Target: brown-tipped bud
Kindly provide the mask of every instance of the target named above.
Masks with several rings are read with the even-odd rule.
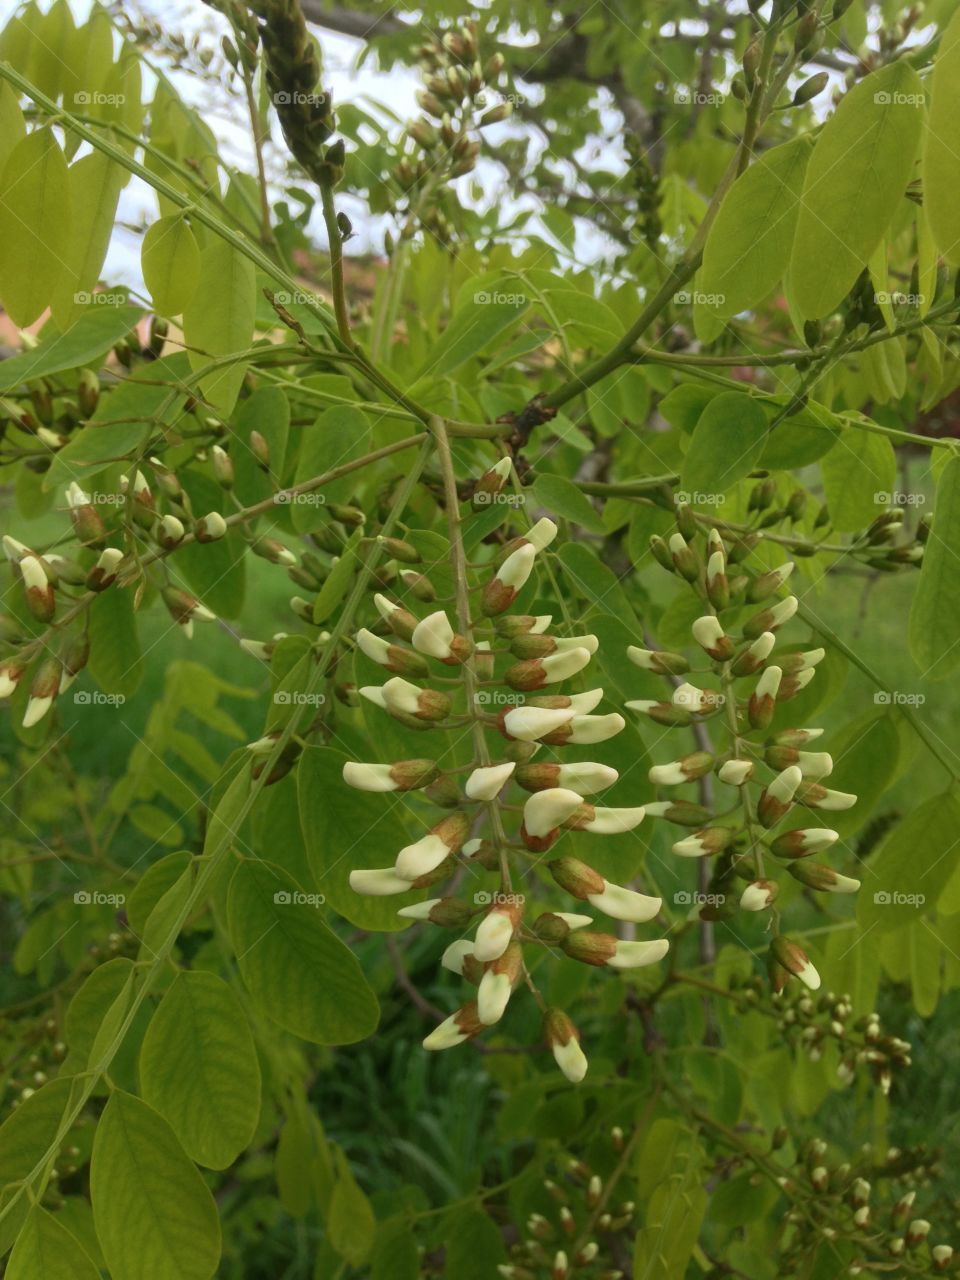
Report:
[[[360,508],[350,505],[335,503],[327,503],[327,510],[332,518],[349,528],[355,528],[363,525],[366,518],[364,513]]]
[[[154,497],[147,481],[142,472],[137,470],[135,474],[132,489],[131,513],[135,522],[145,529],[152,529],[156,516],[156,506]]]
[[[394,634],[405,640],[411,640],[417,625],[417,618],[402,606],[391,601],[381,594],[376,594],[373,601],[381,615]]]
[[[674,843],[671,849],[675,855],[685,857],[699,857],[712,856],[728,848],[736,838],[736,832],[732,828],[716,826],[704,828]]]
[[[270,452],[269,445],[265,437],[259,431],[251,430],[248,440],[249,448],[260,468],[268,472],[270,468]]]
[[[680,533],[675,533],[670,538],[668,544],[673,566],[677,572],[686,580],[692,583],[698,581],[700,574],[700,565],[697,555]]]
[[[661,537],[657,535],[652,535],[649,542],[651,553],[657,561],[663,568],[672,573],[675,571],[673,558],[669,548],[665,540]]]
[[[231,489],[234,482],[234,470],[232,461],[228,453],[219,445],[214,445],[210,453],[214,476],[218,484],[225,489]]]
[[[454,928],[462,928],[468,923],[474,912],[467,904],[458,899],[450,897],[442,897],[428,900],[402,908],[397,912],[400,917],[431,922],[441,927]]]
[[[523,587],[532,571],[536,555],[536,548],[529,542],[524,541],[512,552],[506,558],[497,570],[496,574],[483,588],[480,606],[484,615],[489,617],[504,612],[510,608],[519,591]]]
[[[580,647],[562,650],[546,657],[522,661],[514,664],[504,673],[504,680],[513,689],[528,692],[565,680],[576,674],[589,664],[591,654],[587,648]]]
[[[100,394],[100,385],[98,376],[91,369],[85,369],[80,372],[77,388],[77,397],[80,410],[83,417],[88,418],[93,415],[98,405]]]
[[[87,664],[89,658],[90,648],[89,638],[85,632],[80,634],[69,637],[62,648],[61,662],[62,672],[59,692],[64,692]]]
[[[484,1028],[479,1019],[476,1002],[471,1001],[448,1018],[432,1031],[423,1041],[423,1047],[428,1050],[436,1051],[454,1047],[473,1037]]]
[[[788,973],[799,978],[801,982],[811,990],[818,990],[821,984],[820,975],[802,948],[782,935],[778,935],[771,940],[770,953],[778,965]]]
[[[489,505],[503,489],[509,478],[512,464],[509,456],[499,460],[493,467],[489,469],[476,481],[472,497],[472,504],[475,509],[480,510]]]
[[[197,520],[194,530],[196,540],[201,543],[207,543],[221,539],[226,535],[228,528],[227,522],[221,513],[214,511]]]
[[[731,673],[737,677],[752,675],[762,667],[773,650],[775,643],[775,635],[771,632],[764,632],[746,648],[741,650],[734,659],[731,665]]]
[[[419,551],[410,543],[404,540],[390,537],[377,536],[377,541],[385,554],[401,562],[411,564],[418,564],[423,560]]]
[[[721,548],[720,550],[711,551],[708,557],[706,576],[706,585],[707,597],[715,609],[721,610],[727,607],[730,601],[730,589],[729,582],[726,572],[726,556]]]
[[[296,565],[296,555],[280,541],[270,538],[261,537],[253,540],[250,545],[254,554],[272,563],[288,567]]]
[[[650,650],[631,645],[627,647],[627,656],[635,665],[644,670],[663,675],[682,675],[687,673],[690,668],[689,662],[683,655],[665,651]]]
[[[780,888],[776,882],[765,879],[757,879],[746,885],[740,897],[739,903],[741,910],[755,912],[766,910],[776,898]]]
[[[854,878],[841,875],[828,866],[801,860],[789,863],[787,870],[792,876],[806,887],[818,892],[841,893],[855,893],[860,887],[860,881]]]
[[[67,487],[66,496],[72,525],[79,541],[87,545],[95,545],[100,543],[106,538],[106,531],[102,518],[93,505],[89,497],[75,481]]]
[[[715,762],[714,756],[707,752],[697,751],[666,764],[651,766],[648,775],[649,779],[655,786],[678,785],[698,779],[712,770]]]
[[[738,564],[748,557],[754,548],[758,545],[763,535],[755,531],[735,538],[731,540],[727,553],[727,559],[730,564]]]
[[[454,808],[462,802],[463,797],[453,777],[447,774],[442,774],[427,786],[424,793],[427,799],[437,807]]]
[[[777,697],[777,702],[786,702],[797,696],[811,682],[815,675],[815,668],[809,667],[789,675],[785,675],[780,685]]]
[[[426,576],[413,570],[401,570],[400,578],[405,588],[419,600],[428,603],[437,599],[436,589]]]
[[[393,673],[401,676],[424,677],[429,673],[429,664],[422,655],[406,648],[383,639],[365,628],[361,628],[356,635],[357,646],[369,659]]]
[[[121,549],[108,547],[102,551],[97,563],[92,567],[87,576],[86,583],[88,589],[98,592],[108,588],[116,579],[120,565],[125,555]]]
[[[47,623],[53,619],[56,608],[55,594],[42,559],[33,552],[28,552],[17,561],[24,587],[27,605],[30,612],[37,621]]]
[[[25,664],[12,659],[0,663],[0,699],[8,698],[14,693],[26,669]]]
[[[193,596],[171,585],[167,585],[161,590],[161,595],[172,617],[178,624],[186,627],[195,620],[211,622],[216,620],[215,615],[207,609]]]
[[[748,619],[743,625],[742,630],[745,638],[751,640],[759,638],[765,632],[775,633],[778,629],[793,617],[797,610],[798,604],[797,597],[789,596],[783,600],[768,608],[763,609]]]
[[[47,714],[60,689],[62,674],[61,664],[58,659],[50,657],[44,660],[37,670],[30,687],[30,693],[22,722],[24,727],[29,728],[36,724]]]
[[[633,700],[626,703],[628,709],[635,710],[646,715],[656,723],[673,727],[690,725],[694,719],[693,713],[685,708],[672,703],[653,700]]]
[[[166,550],[171,550],[177,547],[184,539],[186,531],[182,521],[177,517],[171,514],[166,514],[157,523],[154,530],[154,535],[159,545]]]
[[[497,618],[494,625],[497,635],[503,638],[512,640],[517,637],[528,635],[539,635],[549,627],[552,621],[552,615],[510,615]],[[541,656],[537,655],[517,654],[517,656]]]
[[[439,776],[440,770],[436,761],[419,758],[398,761],[388,764],[372,764],[357,762],[347,762],[343,768],[343,778],[347,784],[359,790],[371,792],[409,791],[426,787]]]
[[[763,601],[777,592],[789,578],[795,567],[792,561],[789,561],[775,569],[760,575],[752,580],[747,590],[747,600],[752,603]]]
[[[770,726],[774,713],[782,679],[782,671],[778,666],[772,665],[766,668],[760,677],[748,703],[748,719],[752,728],[762,730]]]
[[[559,1067],[568,1080],[578,1084],[585,1076],[588,1064],[579,1043],[579,1033],[567,1014],[560,1009],[552,1008],[547,1010],[544,1016],[543,1029],[544,1039],[550,1048]]]
[[[702,827],[709,821],[712,815],[706,807],[687,800],[647,802],[644,806],[647,817],[660,817],[677,825],[692,827]]]
[[[798,766],[789,766],[774,778],[761,795],[757,808],[757,818],[766,829],[773,826],[790,810],[795,795],[802,782],[802,774]]]
[[[839,837],[837,832],[824,828],[795,829],[784,833],[771,842],[770,847],[772,852],[779,857],[794,859],[805,858],[817,852],[821,852],[832,845]]]
[[[706,653],[716,661],[727,661],[733,655],[735,648],[733,640],[725,634],[722,625],[714,615],[709,614],[696,619],[692,625],[691,629],[694,640],[703,648]]]
[[[588,900],[591,894],[598,895],[603,894],[606,884],[605,878],[584,863],[573,857],[561,857],[550,861],[549,868],[551,874],[558,885],[573,896],[583,901]]]
[[[857,799],[856,794],[837,791],[827,788],[816,782],[804,781],[798,788],[796,794],[796,802],[806,806],[830,811],[843,810],[853,807]]]
[[[821,737],[824,731],[820,728],[802,729],[792,728],[778,731],[767,740],[768,745],[787,746],[801,748]]]
[[[798,87],[793,96],[792,105],[797,106],[803,105],[815,98],[826,88],[829,82],[829,76],[827,72],[820,72],[809,78]]]

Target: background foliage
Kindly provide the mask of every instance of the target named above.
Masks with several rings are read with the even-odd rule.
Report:
[[[0,392],[6,543],[0,864],[0,1120],[0,1265],[12,1280],[246,1277],[600,1277],[921,1275],[950,1269],[958,1216],[956,1024],[960,962],[955,675],[960,659],[960,464],[956,459],[960,30],[952,5],[552,5],[423,6],[339,5],[270,3],[205,9],[195,40],[129,5],[82,10],[58,0],[13,11],[0,36],[0,296],[6,314]],[[696,913],[720,860],[676,858],[670,848],[689,831],[649,818],[595,856],[601,873],[660,897],[669,961],[619,975],[545,955],[536,986],[575,1020],[591,1067],[579,1086],[556,1072],[534,998],[520,989],[502,1022],[449,1054],[423,1053],[419,1041],[457,1006],[461,982],[439,964],[455,932],[397,917],[395,901],[355,895],[348,871],[383,864],[423,831],[426,808],[347,790],[341,764],[444,752],[445,769],[470,758],[458,738],[436,748],[355,696],[381,676],[352,638],[378,622],[373,590],[395,594],[419,616],[454,596],[459,529],[474,588],[490,578],[502,546],[548,514],[561,528],[517,606],[600,642],[594,665],[608,711],[671,696],[664,679],[627,661],[627,645],[699,656],[689,628],[708,606],[669,565],[677,532],[703,556],[710,528],[721,530],[736,598],[723,623],[732,635],[754,611],[747,584],[794,560],[789,646],[826,649],[813,683],[777,710],[774,729],[823,725],[836,788],[859,795],[855,808],[802,819],[838,830],[830,865],[863,883],[858,897],[814,893],[773,864],[782,890],[773,911]],[[614,805],[669,799],[647,776],[651,766],[727,742],[720,720],[671,726],[629,709],[624,733],[588,754],[619,769]],[[331,101],[324,52],[334,34],[353,37],[362,62],[391,72],[383,100]],[[771,994],[764,955],[781,925],[823,975],[821,990]],[[512,460],[508,487],[486,503],[474,485],[501,456]],[[550,880],[523,881],[539,910],[570,908]],[[720,803],[710,771],[675,794],[711,809]],[[423,83],[410,119],[387,98],[416,73]],[[141,253],[134,287],[116,252],[132,242]],[[560,847],[594,858],[579,832]]]

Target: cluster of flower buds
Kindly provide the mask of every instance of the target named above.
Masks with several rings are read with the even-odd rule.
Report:
[[[793,1266],[826,1237],[838,1245],[845,1240],[856,1248],[869,1243],[870,1250],[852,1263],[843,1274],[862,1275],[899,1271],[897,1262],[907,1269],[902,1274],[938,1274],[955,1271],[953,1247],[931,1240],[932,1224],[916,1212],[917,1188],[942,1175],[938,1155],[921,1146],[905,1150],[893,1147],[879,1154],[868,1143],[856,1161],[834,1159],[827,1142],[815,1137],[805,1142],[798,1153],[793,1172],[780,1177],[781,1186],[794,1204],[785,1217],[792,1230],[785,1235],[786,1249],[780,1260],[784,1274],[794,1274]],[[875,1182],[882,1188],[892,1188],[896,1198],[875,1194]]]
[[[472,615],[458,631],[442,608],[418,618],[410,609],[378,592],[374,598],[380,620],[356,634],[356,647],[389,676],[382,684],[362,686],[358,695],[407,728],[428,732],[469,726],[476,754],[466,769],[442,772],[434,757],[381,763],[350,763],[343,769],[346,784],[367,791],[416,791],[445,810],[443,817],[412,843],[394,853],[392,866],[352,872],[351,885],[358,893],[384,895],[429,889],[429,897],[400,907],[400,916],[473,933],[452,942],[442,963],[475,986],[477,995],[426,1037],[425,1048],[442,1049],[462,1043],[500,1020],[514,987],[525,977],[524,947],[545,948],[590,965],[621,970],[654,963],[666,953],[667,941],[623,939],[612,931],[594,930],[590,907],[615,921],[647,923],[659,913],[661,900],[611,882],[577,857],[557,855],[553,848],[567,830],[605,835],[631,831],[644,818],[644,807],[612,808],[594,805],[592,796],[617,781],[617,770],[592,761],[554,759],[554,750],[605,742],[625,728],[624,718],[615,712],[596,713],[604,691],[564,694],[559,686],[585,670],[598,646],[595,636],[558,637],[550,632],[551,617],[510,612],[532,575],[537,559],[558,531],[552,521],[543,518],[526,533],[503,546],[476,592]],[[556,885],[577,902],[578,912],[546,911],[532,921],[525,918],[525,895],[512,890],[516,860],[525,859],[531,871],[541,862]],[[588,1066],[574,1025],[562,1010],[546,1009],[543,1034],[561,1070],[572,1081],[582,1080]],[[499,891],[476,894],[471,904],[437,891],[460,869],[500,871]],[[429,686],[432,673],[447,673],[444,689]],[[513,821],[511,807],[519,810],[518,825],[508,838],[504,828]],[[486,686],[502,684],[512,692],[491,695]],[[506,804],[510,788],[523,803]]]
[[[505,120],[512,114],[512,103],[488,87],[499,78],[505,62],[499,51],[482,63],[478,50],[476,22],[468,21],[458,28],[446,31],[441,38],[424,45],[418,51],[425,86],[417,92],[417,102],[423,114],[406,128],[410,147],[397,162],[391,176],[408,198],[400,230],[401,241],[411,238],[420,224],[434,233],[443,244],[450,240],[455,230],[434,195],[443,184],[474,171],[481,145],[474,132]]]
[[[743,980],[735,973],[729,980],[729,989],[741,1012],[765,1008],[776,1017],[778,1029],[786,1041],[813,1061],[819,1061],[831,1042],[837,1046],[840,1056],[837,1068],[838,1079],[845,1085],[864,1075],[885,1094],[889,1093],[895,1073],[911,1066],[911,1044],[883,1031],[879,1014],[874,1011],[853,1020],[851,996],[825,991],[814,996],[802,987],[788,987],[771,995],[772,1007],[763,1004],[766,994],[763,981],[757,974]]]
[[[497,1272],[505,1280],[621,1280],[625,1273],[610,1258],[628,1256],[636,1229],[636,1205],[617,1197],[614,1175],[603,1176],[584,1160],[569,1156],[562,1170],[550,1169],[554,1176],[544,1179],[538,1200],[540,1211],[532,1212],[526,1220],[524,1238],[511,1245],[509,1263],[498,1265]],[[624,1147],[624,1133],[618,1126],[612,1129],[596,1155],[613,1168]]]
[[[807,749],[823,733],[821,729],[785,727],[782,708],[814,679],[823,648],[776,653],[780,630],[797,614],[797,597],[781,593],[793,570],[792,562],[758,573],[729,574],[745,555],[741,542],[730,544],[713,528],[699,547],[700,527],[688,509],[680,508],[677,531],[668,540],[653,539],[656,560],[688,582],[705,610],[690,628],[699,657],[632,646],[627,655],[639,668],[665,678],[672,685],[669,698],[628,702],[626,706],[667,727],[715,723],[724,745],[715,751],[699,750],[651,767],[649,778],[660,789],[684,787],[711,773],[740,799],[731,813],[722,799],[717,807],[721,817],[687,798],[659,800],[646,806],[646,813],[695,830],[674,842],[673,853],[684,858],[713,858],[712,873],[699,914],[702,919],[725,920],[740,912],[763,912],[774,906],[785,874],[807,891],[840,894],[856,892],[860,882],[812,859],[839,839],[837,832],[814,823],[819,815],[850,808],[857,797],[824,785],[834,766],[829,753]],[[792,975],[813,991],[820,987],[820,975],[801,947],[775,932],[768,954],[770,981],[779,991]],[[810,810],[809,826],[796,823],[797,810]]]

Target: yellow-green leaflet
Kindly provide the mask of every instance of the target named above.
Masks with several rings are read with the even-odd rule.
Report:
[[[914,69],[901,60],[870,74],[847,94],[823,128],[807,168],[790,265],[790,275],[794,304],[802,319],[819,319],[832,313],[848,292],[878,245],[913,174],[923,120],[923,86]]]
[[[66,268],[70,220],[68,173],[65,158],[51,130],[41,129],[30,134],[15,146],[6,163],[0,183],[0,298],[14,322],[21,327],[34,322],[49,304],[60,273]]]
[[[149,1106],[130,1094],[115,1090],[101,1117],[91,1153],[90,1191],[97,1234],[112,1280],[207,1280],[215,1274],[220,1259],[221,1239],[216,1205],[212,1195],[165,1120]]]
[[[804,136],[770,150],[740,176],[725,197],[707,239],[698,284],[697,302],[721,316],[731,316],[758,304],[773,290],[785,271],[790,255],[798,214],[800,193],[811,152],[810,140]]]
[[[254,267],[250,261],[218,237],[211,237],[205,246],[199,277],[194,295],[183,314],[183,328],[192,367],[201,371],[215,357],[241,352],[249,346],[254,331],[256,282]],[[245,364],[231,364],[203,378],[200,385],[203,396],[223,414],[228,414],[234,407],[244,376]]]
[[[68,173],[69,196],[71,217],[64,269],[59,276],[51,305],[55,321],[64,329],[75,316],[76,309],[90,304],[107,254],[121,187],[125,179],[124,171],[100,151],[92,151],[70,166]],[[126,302],[122,295],[118,295],[118,302]],[[102,300],[98,305],[110,305]]]
[[[25,137],[25,123],[16,94],[6,81],[0,81],[0,171],[1,171],[15,145]]]
[[[960,264],[960,147],[958,143],[958,122],[960,118],[960,10],[953,17],[943,34],[930,83],[931,102],[922,156],[922,175],[924,210],[935,241],[947,261],[953,264]]]
[[[32,1210],[18,1237],[10,1257],[5,1274],[6,1280],[98,1280],[100,1274],[80,1244],[56,1217],[37,1204]]]
[[[201,269],[200,251],[191,229],[182,215],[172,215],[161,218],[149,228],[144,238],[141,251],[141,262],[144,279],[158,313],[167,316],[176,316],[182,313],[190,301],[196,289]]]

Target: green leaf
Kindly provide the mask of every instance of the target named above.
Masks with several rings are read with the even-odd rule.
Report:
[[[148,1028],[140,1056],[141,1085],[144,1099],[169,1122],[188,1155],[199,1164],[215,1169],[226,1169],[250,1143],[258,1121],[260,1105],[260,1072],[254,1043],[243,1009],[227,983],[213,973],[182,971],[165,994]]]
[[[35,321],[50,302],[67,254],[70,223],[69,188],[66,160],[50,128],[34,130],[15,145],[5,165],[0,183],[0,297],[6,310],[16,325],[23,327]]]
[[[241,403],[231,425],[231,436],[236,441],[230,451],[234,467],[234,490],[244,506],[268,499],[283,483],[290,415],[289,401],[283,391],[276,387],[264,387],[258,389]],[[250,435],[256,429],[266,440],[269,450],[269,472],[264,472],[249,446]]]
[[[78,1242],[56,1217],[37,1205],[31,1212],[18,1237],[5,1272],[5,1280],[99,1280],[100,1273]]]
[[[84,313],[65,332],[45,338],[39,345],[0,362],[0,393],[11,391],[21,383],[51,376],[58,373],[92,364],[103,356],[133,328],[144,312],[138,307],[126,306],[118,308],[106,307]]]
[[[88,633],[90,643],[89,672],[105,692],[130,698],[139,686],[143,674],[142,657],[137,628],[132,589],[115,588],[97,595],[90,606]]]
[[[348,406],[335,406],[322,412],[312,426],[301,429],[301,440],[295,479],[295,484],[301,484],[337,467],[361,457],[371,450],[371,432],[369,419],[360,409]],[[309,531],[325,520],[320,510],[326,501],[345,502],[350,498],[356,485],[356,475],[351,473],[313,493],[292,506],[293,526],[299,532]]]
[[[9,1248],[28,1212],[30,1202],[27,1194],[21,1194],[15,1206],[9,1207],[19,1188],[15,1185],[27,1177],[50,1149],[55,1146],[62,1118],[67,1109],[76,1084],[71,1078],[58,1078],[41,1087],[11,1112],[0,1128],[0,1207],[6,1215],[0,1223],[0,1256]]]
[[[857,531],[866,527],[884,510],[883,503],[896,483],[896,458],[889,438],[852,426],[843,431],[835,447],[820,460],[826,502],[834,529],[845,532]]]
[[[589,531],[602,534],[606,531],[600,516],[590,501],[572,481],[558,475],[540,474],[533,487],[534,498],[537,504]]]
[[[316,906],[301,901],[303,892],[279,867],[264,861],[243,861],[237,868],[231,883],[228,902],[229,929],[241,974],[253,1001],[260,1012],[300,1038],[318,1044],[348,1044],[363,1039],[375,1029],[380,1015],[376,998],[351,950],[325,925]]]
[[[0,81],[0,172],[2,172],[8,158],[15,145],[21,141],[25,135],[25,124],[17,95],[7,81]]]
[[[444,1220],[444,1237],[447,1243],[445,1269],[447,1275],[462,1280],[486,1280],[497,1275],[497,1266],[507,1259],[500,1231],[489,1216],[471,1205],[448,1214]]]
[[[125,957],[115,957],[94,969],[76,992],[67,1008],[65,1030],[68,1055],[61,1069],[65,1074],[84,1071],[88,1065],[91,1051],[99,1028],[111,1007],[127,983],[133,969],[132,962]]]
[[[147,231],[141,247],[141,262],[144,281],[159,314],[171,317],[180,315],[190,302],[197,288],[201,269],[200,250],[184,215],[171,215],[158,219]]]
[[[235,618],[242,610],[246,588],[245,554],[246,544],[240,529],[230,528],[224,537],[209,543],[192,542],[178,549],[175,563],[193,592],[220,617]],[[194,512],[199,516],[215,511],[230,514],[223,490],[210,476],[191,468],[182,468],[179,474],[184,489],[189,496]]]
[[[160,900],[179,880],[192,861],[192,855],[185,850],[166,855],[146,868],[128,897],[125,907],[131,930],[138,936],[142,936],[151,912]]]
[[[346,595],[362,565],[355,549],[363,536],[362,528],[357,528],[346,544],[342,553],[325,580],[315,600],[313,614],[314,622],[318,624],[325,622],[330,618]]]
[[[781,279],[789,261],[799,206],[799,197],[811,151],[810,139],[805,135],[767,151],[738,178],[724,198],[707,239],[697,286],[707,298],[703,305],[720,316],[729,317],[763,302]]]
[[[461,290],[458,309],[438,341],[431,347],[429,357],[417,375],[417,381],[436,378],[450,373],[483,351],[499,337],[516,325],[529,308],[531,299],[518,290],[523,286],[513,277],[477,277]]]
[[[348,757],[333,748],[311,747],[302,754],[297,770],[297,789],[301,828],[314,883],[325,896],[329,906],[359,928],[392,932],[405,926],[397,916],[397,908],[423,898],[423,892],[413,892],[410,896],[378,898],[359,895],[349,885],[350,871],[370,865],[370,848],[387,850],[387,863],[410,841],[401,820],[407,809],[407,801],[399,794],[370,796],[345,786],[341,773]],[[329,803],[332,793],[338,797],[336,808]]]
[[[126,303],[125,295],[118,295],[118,301],[108,303],[106,294],[94,295],[93,291],[99,280],[113,231],[119,197],[125,175],[123,170],[107,156],[95,150],[75,162],[68,171],[70,224],[63,265],[51,303],[54,320],[64,328],[77,313],[79,308],[91,304],[95,296],[99,300],[93,305],[106,308]]]
[[[909,642],[912,655],[925,676],[944,678],[960,666],[960,646],[957,642],[960,635],[960,457],[951,456],[940,475],[932,527],[925,548],[918,585],[912,603],[909,622]]]
[[[360,1267],[370,1254],[376,1228],[376,1219],[369,1200],[357,1183],[342,1150],[335,1148],[337,1177],[327,1210],[326,1225],[332,1247],[353,1266]]]
[[[681,488],[689,495],[687,500],[693,506],[708,500],[710,496],[724,493],[754,468],[763,452],[767,436],[767,420],[762,408],[752,397],[736,392],[724,392],[710,400],[699,417],[681,468]]]
[[[820,133],[806,173],[790,266],[790,282],[795,308],[804,319],[818,319],[830,315],[842,301],[881,240],[912,177],[923,121],[923,85],[913,68],[902,59],[869,74],[847,93]]]
[[[932,101],[928,112],[922,156],[923,211],[935,242],[948,262],[955,265],[960,263],[960,157],[957,147],[957,121],[960,117],[960,12],[955,12],[942,34],[929,86]]]
[[[594,549],[582,543],[568,543],[560,548],[558,557],[567,576],[568,584],[583,598],[615,614],[639,633],[640,629],[635,613],[621,584],[610,568],[602,562]]]
[[[143,1101],[120,1090],[113,1092],[99,1121],[91,1156],[90,1192],[97,1232],[112,1280],[209,1280],[217,1271],[221,1248],[220,1229],[216,1205],[210,1192],[166,1121]]]
[[[952,794],[944,793],[925,802],[910,812],[890,833],[867,865],[857,904],[857,917],[862,929],[873,928],[885,933],[918,920],[919,916],[932,912],[956,867],[958,859],[956,833],[960,825],[960,804]]]
[[[183,313],[184,338],[190,349],[190,363],[195,372],[203,370],[213,357],[222,357],[242,352],[249,347],[254,330],[256,295],[255,269],[249,259],[217,236],[210,235],[205,240],[196,290]],[[245,375],[246,364],[234,362],[206,375],[200,382],[200,388],[205,398],[224,416],[229,416],[234,406]]]

